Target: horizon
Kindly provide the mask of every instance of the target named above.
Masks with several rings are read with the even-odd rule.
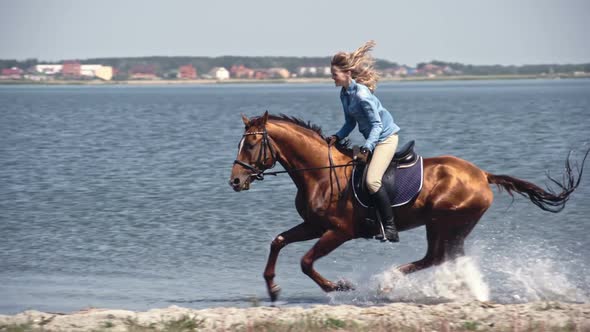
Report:
[[[279,4],[271,0],[257,0],[247,3],[228,0],[204,4],[181,0],[172,0],[165,3],[146,3],[135,0],[120,2],[113,0],[77,2],[62,0],[51,1],[50,6],[39,0],[5,0],[0,3],[0,9],[5,14],[0,23],[1,59],[41,59],[48,62],[66,59],[161,57],[174,57],[180,54],[190,57],[246,56],[251,57],[328,57],[339,51],[351,51],[371,39],[378,42],[372,53],[375,58],[408,65],[436,60],[476,65],[517,66],[543,64],[573,64],[590,63],[590,50],[587,46],[585,31],[590,31],[590,21],[585,18],[590,9],[590,2],[583,0],[570,0],[564,3],[556,0],[524,0],[514,3],[508,0],[480,1],[459,0],[450,4],[429,0],[406,3],[398,1],[360,5],[351,0],[317,2],[310,0]],[[350,8],[358,8],[357,12],[370,14],[352,16]]]

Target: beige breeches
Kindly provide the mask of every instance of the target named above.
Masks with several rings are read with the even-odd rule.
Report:
[[[376,145],[373,152],[371,160],[368,167],[366,178],[366,184],[369,191],[372,194],[376,193],[382,185],[382,178],[392,160],[397,148],[399,138],[397,134],[393,134],[382,142]]]

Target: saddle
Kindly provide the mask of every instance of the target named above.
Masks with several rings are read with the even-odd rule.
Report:
[[[423,181],[423,158],[417,154],[414,150],[415,141],[410,141],[400,148],[395,154],[391,162],[382,179],[382,184],[388,193],[392,207],[396,207],[404,205],[413,200],[419,193],[422,187]],[[354,168],[351,180],[355,198],[364,207],[368,207],[372,206],[368,191],[365,184],[365,173],[367,168],[365,164],[357,164]]]
[[[418,156],[414,150],[415,143],[414,139],[406,144],[396,151],[392,160],[392,163],[397,163],[399,166],[411,164],[417,160]]]

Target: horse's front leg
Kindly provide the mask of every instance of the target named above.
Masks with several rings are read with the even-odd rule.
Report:
[[[280,250],[288,244],[296,242],[305,241],[317,238],[322,235],[322,231],[310,224],[304,222],[278,235],[271,243],[270,253],[264,273],[264,277],[266,281],[268,292],[272,302],[277,300],[280,289],[278,285],[274,283],[275,271],[275,266]]]
[[[320,258],[328,254],[342,244],[351,239],[351,237],[339,231],[333,230],[327,230],[321,237],[315,245],[304,256],[301,261],[302,271],[312,279],[326,292],[337,291],[345,291],[352,290],[354,287],[349,283],[341,281],[334,283],[322,277],[313,267],[313,263]]]

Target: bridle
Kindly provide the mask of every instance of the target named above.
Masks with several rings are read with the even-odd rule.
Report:
[[[331,147],[328,148],[330,166],[317,167],[293,169],[282,171],[266,172],[266,170],[271,169],[275,166],[277,161],[275,149],[271,143],[266,128],[262,129],[264,131],[250,132],[243,133],[242,140],[244,140],[246,136],[253,135],[263,135],[261,142],[261,147],[258,154],[258,158],[254,166],[239,160],[238,159],[234,160],[234,164],[237,164],[251,171],[252,172],[251,177],[261,181],[264,180],[264,175],[271,175],[275,176],[279,174],[301,171],[306,171],[324,169],[331,169],[330,177],[330,181],[332,181],[332,171],[334,168],[354,166],[357,162],[353,160],[346,164],[342,165],[333,165],[331,154]],[[271,166],[264,168],[265,163],[268,159],[267,149],[269,151],[272,162]],[[336,177],[339,191],[340,193],[340,184],[337,176]]]
[[[276,164],[277,160],[275,150],[270,142],[266,128],[264,128],[263,131],[252,132],[248,132],[243,134],[242,139],[243,141],[247,136],[254,135],[262,135],[261,146],[258,154],[258,158],[254,166],[237,159],[233,162],[253,172],[251,176],[259,180],[264,180],[265,170],[272,169]],[[264,168],[265,163],[268,159],[267,150],[269,150],[272,163],[270,167]]]

